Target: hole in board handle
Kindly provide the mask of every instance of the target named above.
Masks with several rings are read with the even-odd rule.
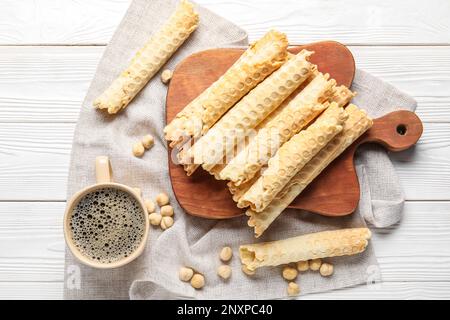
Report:
[[[405,135],[407,131],[407,127],[403,124],[399,124],[396,129],[397,133],[400,135]]]

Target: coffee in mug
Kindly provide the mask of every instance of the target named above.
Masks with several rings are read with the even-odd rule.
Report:
[[[67,245],[78,260],[90,266],[98,268],[112,268],[121,266],[131,261],[141,254],[144,249],[148,234],[148,218],[146,210],[140,195],[136,193],[136,190],[125,185],[112,182],[112,174],[108,157],[97,157],[96,164],[97,183],[78,192],[68,203],[64,220],[64,232]]]
[[[82,197],[74,209],[69,223],[74,244],[81,253],[93,260],[97,260],[101,263],[110,263],[118,261],[131,255],[138,247],[141,242],[145,232],[144,223],[145,223],[144,214],[138,202],[129,194],[118,189],[106,187],[97,190]]]

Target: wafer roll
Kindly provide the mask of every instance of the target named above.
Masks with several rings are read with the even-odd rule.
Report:
[[[358,254],[365,250],[371,237],[371,231],[367,228],[351,228],[339,230],[319,232],[281,240],[255,244],[244,245],[240,246],[239,250],[241,262],[250,270],[254,271],[258,268],[268,266],[276,266],[301,261],[307,261],[312,259],[333,257]]]
[[[216,165],[208,172],[212,175],[218,180],[219,180],[219,175],[220,173],[223,169],[225,165],[226,164],[218,164]]]
[[[109,114],[114,114],[125,108],[137,94],[159,70],[197,27],[199,22],[199,15],[194,11],[193,4],[185,0],[182,0],[174,12],[162,28],[151,36],[147,42],[136,54],[129,65],[97,99],[95,99],[93,105],[99,109],[106,109]]]
[[[329,75],[324,75],[320,73],[294,98],[289,101],[275,117],[261,125],[255,138],[234,158],[227,165],[220,174],[220,178],[224,180],[230,180],[237,186],[249,180],[265,165],[278,149],[282,145],[301,130],[319,115],[322,111],[328,107],[328,103],[322,104],[318,102],[331,98],[333,88],[336,82],[333,79],[328,81]],[[270,141],[277,141],[277,143],[270,143]]]
[[[245,214],[249,216],[248,225],[254,228],[255,236],[258,238],[283,211],[324,169],[346,149],[366,131],[371,127],[373,122],[367,115],[365,111],[360,109],[351,103],[345,110],[349,118],[345,121],[342,132],[327,144],[304,168],[299,171],[277,195],[270,205],[261,212],[256,212],[250,209]]]
[[[345,107],[356,94],[356,92],[352,92],[350,89],[343,85],[342,85],[335,88],[335,91],[328,101],[332,102],[336,102],[339,106],[344,107]]]
[[[311,125],[308,128],[293,136],[290,140],[280,147],[274,157],[269,160],[267,169],[262,173],[260,177],[244,195],[238,200],[238,207],[243,208],[249,206],[253,210],[257,212],[262,212],[296,173],[300,170],[330,141],[342,130],[342,125],[346,119],[346,114],[344,110],[333,102],[330,107]]]
[[[209,130],[221,116],[246,94],[275,70],[279,68],[286,60],[288,55],[287,50],[288,42],[285,34],[275,31],[270,31],[261,39],[249,47],[237,61],[228,69],[226,73],[176,115],[176,117],[164,128],[165,139],[169,141],[171,147],[179,147],[187,140],[192,137],[197,138]]]
[[[255,127],[275,109],[304,81],[308,78],[311,70],[311,63],[307,61],[312,52],[304,50],[296,55],[292,55],[285,64],[252,90],[227,113],[202,137],[184,154],[180,153],[181,157],[179,159],[180,163],[184,164],[193,162],[197,164],[203,164],[202,166],[205,170],[210,171],[217,164],[221,163],[225,155],[229,155],[240,142],[248,136]]]
[[[256,174],[253,178],[244,183],[243,183],[238,186],[237,186],[231,181],[228,182],[227,185],[232,196],[233,201],[238,202],[239,200],[250,188],[258,179],[260,175]]]

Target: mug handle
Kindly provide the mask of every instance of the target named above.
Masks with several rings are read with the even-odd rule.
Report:
[[[110,162],[108,157],[106,156],[99,156],[97,157],[96,158],[95,166],[96,178],[96,182],[99,183],[109,183],[113,181],[112,178],[112,170]]]

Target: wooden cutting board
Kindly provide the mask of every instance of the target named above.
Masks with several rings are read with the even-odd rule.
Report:
[[[380,144],[392,151],[399,151],[404,150],[415,144],[422,134],[422,125],[420,119],[412,112],[401,110],[388,114],[381,118],[375,119],[373,127],[369,130],[345,151],[342,155],[333,162],[291,203],[290,208],[302,209],[328,216],[340,216],[352,213],[358,205],[360,194],[359,184],[355,170],[353,160],[356,149],[361,144],[371,142]],[[166,117],[167,123],[171,121],[177,113],[222,75],[239,57],[243,53],[244,49],[213,49],[196,53],[181,61],[175,70],[169,86],[166,102]],[[172,150],[169,150],[169,173],[174,193],[181,207],[190,214],[206,218],[220,219],[236,217],[244,213],[243,209],[238,209],[229,192],[225,181],[219,181],[200,168],[193,175],[188,177],[181,166],[175,164],[172,160]],[[351,52],[343,45],[337,42],[325,41],[291,48],[291,52],[296,53],[303,49],[311,50],[315,52],[311,59],[312,63],[317,64],[320,71],[328,74],[337,81],[338,85],[343,84],[350,87],[355,73],[355,63]]]

